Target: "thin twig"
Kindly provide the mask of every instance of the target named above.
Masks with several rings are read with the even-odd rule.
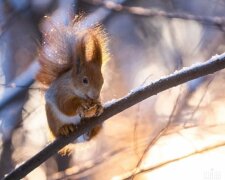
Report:
[[[183,127],[186,128],[187,126],[188,120],[190,122],[191,121],[198,110],[207,93],[209,87],[213,80],[214,80],[215,76],[213,78],[209,80],[205,88],[205,90],[200,99],[197,105],[194,109],[192,113],[191,114],[190,118],[184,122]]]
[[[180,86],[180,91],[176,99],[176,101],[173,107],[172,111],[166,124],[148,144],[144,151],[135,168],[133,169],[138,171],[139,168],[145,157],[147,153],[150,149],[160,138],[162,136],[166,133],[172,122],[174,114],[177,108],[181,93],[181,88]],[[135,172],[131,177],[132,180],[135,178],[136,174]]]
[[[28,85],[18,85],[14,83],[4,84],[6,83],[0,83],[0,87],[9,88],[13,88],[11,89],[16,88],[26,89],[33,90],[46,91],[46,89],[45,88],[35,87],[31,87]]]
[[[135,173],[135,175],[139,175],[143,173],[152,171],[159,168],[167,165],[168,164],[179,161],[180,160],[185,159],[189,157],[193,156],[197,154],[205,153],[205,152],[213,150],[217,148],[219,148],[225,146],[225,143],[224,142],[220,142],[222,143],[219,143],[215,145],[203,148],[204,149],[196,150],[180,157],[174,158],[175,159],[170,159],[159,164],[156,164],[158,165],[152,167],[148,167],[142,168],[135,172],[131,172],[126,175],[123,175],[125,176],[117,179],[123,179],[121,180],[128,179],[126,180],[130,179]]]
[[[97,125],[104,122],[107,119],[138,103],[144,100],[149,97],[157,94],[168,89],[202,76],[208,75],[225,68],[225,53],[215,56],[208,61],[194,65],[188,68],[185,68],[170,75],[164,77],[145,86],[138,87],[124,97],[105,104],[104,108],[104,112],[98,117],[94,117],[89,119],[84,119],[77,127],[77,131],[73,134],[67,137],[61,137],[57,139],[31,158],[19,166],[14,170],[4,177],[5,180],[14,179],[21,179],[38,166],[44,162],[62,148],[84,133],[89,131]]]
[[[140,109],[141,103],[139,103],[137,107],[137,111],[135,120],[134,125],[133,133],[133,137],[134,151],[137,156],[138,157],[139,157],[138,154],[138,147],[137,142],[138,126],[140,124],[138,124],[140,117]],[[152,75],[151,73],[150,76],[149,74],[141,84],[141,86],[145,85],[145,84],[147,81]]]
[[[34,81],[32,76],[37,72],[39,68],[39,65],[36,60],[35,62],[31,63],[31,64],[27,69],[27,70],[25,71],[20,75],[12,82],[10,84],[13,86],[18,87],[15,85],[19,84],[19,85],[24,87],[24,88],[12,88],[13,87],[7,88],[4,93],[0,99],[0,109],[4,107],[7,103],[11,101],[18,95],[24,92],[25,91],[27,91],[27,88],[25,88],[26,87],[30,87],[33,82]]]

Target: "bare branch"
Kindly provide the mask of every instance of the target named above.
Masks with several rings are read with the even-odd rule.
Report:
[[[159,16],[168,18],[172,19],[175,18],[187,20],[192,20],[200,22],[206,24],[208,24],[220,27],[221,28],[225,26],[225,19],[224,17],[214,16],[202,16],[185,13],[176,12],[172,12],[172,13],[160,10],[152,9],[141,7],[137,7],[125,6],[112,1],[101,1],[101,2],[82,0],[84,1],[91,4],[99,6],[102,6],[108,9],[119,12],[126,12],[135,15],[145,17],[150,17]]]
[[[94,127],[99,124],[103,122],[107,119],[136,104],[144,100],[149,97],[157,94],[168,89],[176,86],[199,77],[214,73],[215,72],[224,68],[225,68],[225,53],[215,56],[208,61],[194,65],[188,68],[185,68],[170,75],[163,77],[159,80],[155,81],[148,85],[139,87],[130,92],[129,94],[124,97],[120,99],[114,100],[108,103],[104,106],[104,110],[103,114],[98,117],[94,117],[89,119],[84,119],[77,127],[77,131],[73,134],[67,137],[61,137],[56,140],[47,146],[41,151],[25,162],[19,166],[14,170],[4,177],[5,180],[13,179],[13,180],[17,179],[21,179],[34,169],[41,164],[58,151],[66,145],[71,142],[76,138],[77,138],[84,133],[90,131]]]
[[[6,87],[7,89],[2,97],[1,99],[0,97],[0,109],[4,107],[7,103],[13,100],[17,95],[22,93],[22,92],[26,91],[33,82],[33,75],[34,73],[35,75],[39,68],[39,64],[35,61],[28,67],[26,71],[25,71],[12,82],[10,83],[11,85],[11,87]]]
[[[139,159],[135,168],[135,170],[138,170],[145,157],[147,153],[151,148],[160,138],[162,136],[166,133],[170,126],[173,120],[173,117],[178,105],[179,100],[181,95],[181,89],[180,87],[180,91],[177,98],[176,97],[176,101],[174,105],[171,113],[169,117],[168,121],[164,127],[160,130],[154,138],[150,141],[142,154],[140,159]],[[133,176],[130,177],[131,179],[132,180],[135,178],[136,174],[134,172]]]
[[[215,76],[213,78],[209,80],[205,88],[204,92],[201,97],[197,105],[194,109],[192,113],[191,114],[190,118],[184,122],[183,127],[186,128],[188,123],[188,121],[192,120],[194,116],[200,107],[200,106],[204,99],[207,93],[209,87],[213,80],[214,80]]]
[[[123,180],[128,180],[132,178],[134,176],[139,175],[143,173],[152,171],[156,169],[167,165],[174,162],[193,156],[197,154],[201,154],[215,149],[221,147],[225,146],[225,143],[223,142],[216,144],[212,146],[208,146],[204,148],[199,150],[197,149],[193,152],[188,153],[184,155],[181,157],[179,157],[162,162],[156,165],[151,167],[139,168],[133,170],[133,171],[126,173],[128,174],[123,175],[120,177],[118,177],[118,179]]]

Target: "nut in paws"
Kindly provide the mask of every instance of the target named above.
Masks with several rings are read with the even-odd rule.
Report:
[[[88,118],[96,116],[100,116],[98,115],[102,114],[103,110],[103,108],[100,103],[96,104],[97,103],[93,104],[95,103],[85,103],[81,105],[79,109],[78,107],[78,113],[80,116],[80,117],[84,118]]]

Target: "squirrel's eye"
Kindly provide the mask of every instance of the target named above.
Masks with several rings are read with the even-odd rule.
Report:
[[[88,78],[86,77],[84,77],[82,81],[84,85],[85,83],[87,86],[88,82]]]

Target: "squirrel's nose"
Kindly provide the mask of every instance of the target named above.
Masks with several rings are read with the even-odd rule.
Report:
[[[99,92],[96,90],[90,90],[88,93],[88,97],[92,99],[98,99],[99,97]]]

